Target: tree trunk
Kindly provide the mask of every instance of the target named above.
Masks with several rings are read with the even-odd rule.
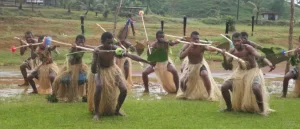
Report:
[[[258,22],[259,11],[257,11],[256,16],[256,24],[257,26]]]
[[[237,11],[237,17],[236,17],[238,21],[239,17],[239,5],[240,7],[239,3],[240,5],[240,0],[238,0]]]
[[[290,17],[290,21],[289,36],[289,49],[290,51],[293,47],[292,41],[293,35],[294,18],[294,0],[291,0],[290,4],[291,3]],[[289,71],[290,63],[291,62],[287,61],[285,72],[285,74]],[[289,52],[288,54],[289,58],[291,55]]]
[[[68,13],[71,13],[71,7],[69,5],[68,9]]]
[[[149,12],[149,8],[150,0],[147,0],[147,6],[145,14],[147,15]]]
[[[32,8],[32,13],[34,10],[34,5],[33,0],[31,0]]]
[[[20,0],[20,5],[19,3],[18,9],[22,10],[22,6],[23,0]]]
[[[114,24],[113,35],[115,38],[116,32],[117,18],[118,15],[121,7],[122,1],[123,0],[120,0],[118,4],[118,6],[116,10],[114,20]]]

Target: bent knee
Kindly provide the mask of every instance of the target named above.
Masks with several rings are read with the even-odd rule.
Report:
[[[208,72],[206,70],[202,70],[200,73],[200,76],[203,77],[208,77]]]
[[[293,78],[294,77],[295,77],[294,73],[293,76],[284,75],[286,76],[284,76],[284,80],[289,80]]]
[[[255,93],[256,92],[260,91],[261,87],[259,84],[254,84],[252,85],[252,89]]]

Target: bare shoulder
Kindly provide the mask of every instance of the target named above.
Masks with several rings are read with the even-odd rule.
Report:
[[[244,45],[245,49],[249,51],[251,51],[255,50],[251,45],[245,44]]]
[[[228,49],[230,50],[227,52],[232,53],[235,51],[235,48],[230,48],[232,49]]]
[[[157,46],[157,42],[153,42],[153,44],[152,42],[150,46],[154,48],[158,47]]]

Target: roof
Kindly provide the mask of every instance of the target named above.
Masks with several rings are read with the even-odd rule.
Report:
[[[261,14],[274,14],[279,15],[279,13],[271,11],[265,11],[260,13]]]

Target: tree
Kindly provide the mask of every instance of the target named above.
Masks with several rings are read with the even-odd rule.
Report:
[[[290,5],[291,3],[290,17],[290,21],[289,36],[289,49],[290,51],[293,47],[292,41],[293,33],[294,19],[294,0],[291,0]],[[291,62],[287,61],[285,72],[285,74],[289,71],[290,63]],[[288,54],[289,58],[291,54],[289,52]]]
[[[262,0],[254,0],[246,2],[254,6],[253,12],[253,16],[255,13],[256,17],[256,24],[258,24],[258,17],[261,11],[261,3],[264,1]]]
[[[240,0],[238,0],[237,11],[237,17],[236,17],[238,21],[239,17],[239,12],[240,4]]]
[[[67,8],[67,12],[70,13],[71,13],[71,9],[74,5],[76,2],[76,0],[63,0],[63,3],[62,3],[64,6],[64,8]]]
[[[32,12],[34,12],[34,4],[33,0],[31,0],[32,8]]]
[[[117,18],[117,16],[119,13],[122,3],[123,0],[120,0],[117,7],[115,14],[114,23],[113,35],[115,38],[116,32]]]
[[[18,7],[19,10],[23,10],[22,9],[23,0],[19,0],[19,4],[20,3]]]
[[[85,9],[86,11],[84,15],[85,16],[87,15],[89,11],[92,11],[102,9],[104,8],[104,5],[98,0],[81,0],[83,1],[78,1],[82,9]]]
[[[285,5],[285,0],[274,0],[270,5],[270,10],[271,10],[280,14],[280,15],[284,15],[283,14],[285,10],[284,3]]]

